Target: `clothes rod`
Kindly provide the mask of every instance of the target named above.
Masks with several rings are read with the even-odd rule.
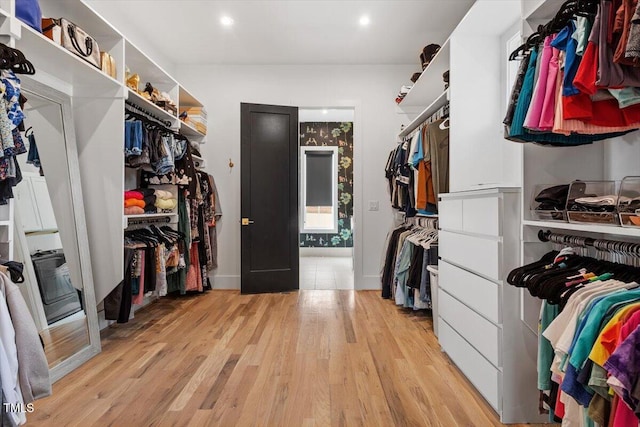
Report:
[[[425,117],[421,120],[417,122],[418,118],[410,123],[406,126],[402,125],[400,134],[404,138],[410,138],[426,124],[429,124],[435,121],[449,116],[450,106],[449,102],[447,102],[442,106],[434,111],[428,116]],[[422,114],[418,116],[419,118]]]
[[[171,125],[171,122],[163,120],[156,116],[152,113],[139,106],[134,104],[129,101],[125,101],[125,108],[131,112],[135,113],[140,114],[148,118],[156,121],[169,129]]]
[[[429,229],[434,229],[434,230],[438,229],[438,218],[434,217],[427,217],[415,216],[413,217],[405,217],[404,223],[408,224],[412,224],[421,227]]]
[[[169,215],[174,215],[172,214],[166,214],[169,216],[163,217],[149,218],[139,217],[127,218],[129,226],[130,225],[146,224],[161,223],[170,223],[171,219]]]
[[[587,247],[593,247],[601,251],[614,252],[623,252],[629,254],[634,254],[640,256],[640,244],[628,242],[603,239],[596,239],[587,237],[563,234],[540,230],[538,233],[539,240],[543,242],[549,242]]]

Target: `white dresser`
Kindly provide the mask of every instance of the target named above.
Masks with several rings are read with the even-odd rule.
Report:
[[[520,190],[516,188],[488,188],[479,190],[441,194],[439,205],[439,220],[441,231],[439,235],[439,341],[444,351],[497,412],[503,423],[542,422],[546,418],[538,414],[538,394],[536,388],[536,365],[537,339],[535,333],[521,321],[521,291],[505,283],[508,273],[520,264]]]

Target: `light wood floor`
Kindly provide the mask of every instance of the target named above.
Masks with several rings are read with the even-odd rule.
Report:
[[[40,335],[45,344],[46,356],[50,368],[72,356],[90,344],[86,317],[84,317],[61,325],[52,327],[41,332]]]
[[[243,295],[233,291],[213,291],[203,296],[163,300],[136,314],[136,321],[108,329],[104,335],[102,353],[54,385],[53,396],[35,403],[35,413],[29,415],[29,424],[36,426],[277,426],[500,426],[495,414],[442,353],[432,332],[430,318],[396,308],[390,301],[381,299],[378,292],[329,291],[318,290],[287,294]],[[537,396],[532,396],[533,404],[537,404]]]

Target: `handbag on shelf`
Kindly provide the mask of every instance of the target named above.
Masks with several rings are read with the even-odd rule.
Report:
[[[48,38],[52,40],[55,44],[61,45],[62,35],[62,29],[59,24],[59,20],[54,19],[50,18],[42,18],[42,33]]]
[[[115,79],[117,79],[117,69],[115,60],[109,53],[105,52],[101,52],[100,56],[101,60],[101,70],[106,74],[110,76]]]
[[[50,18],[42,20],[48,24],[43,29],[43,33],[55,42],[60,44],[66,49],[83,59],[97,68],[101,70],[101,58],[99,46],[95,39],[82,29],[65,18],[56,19]],[[59,40],[57,40],[57,27],[59,27],[60,35]]]

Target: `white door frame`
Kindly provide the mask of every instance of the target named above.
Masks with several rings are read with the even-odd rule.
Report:
[[[306,99],[299,102],[293,101],[290,105],[296,105],[299,109],[322,109],[341,108],[354,110],[354,123],[353,127],[354,153],[353,157],[354,177],[353,207],[354,211],[353,242],[353,260],[354,282],[354,290],[365,289],[370,289],[365,282],[363,267],[363,240],[362,236],[363,226],[363,185],[362,180],[364,167],[363,169],[362,118],[362,104],[360,100],[314,100],[312,101]]]

